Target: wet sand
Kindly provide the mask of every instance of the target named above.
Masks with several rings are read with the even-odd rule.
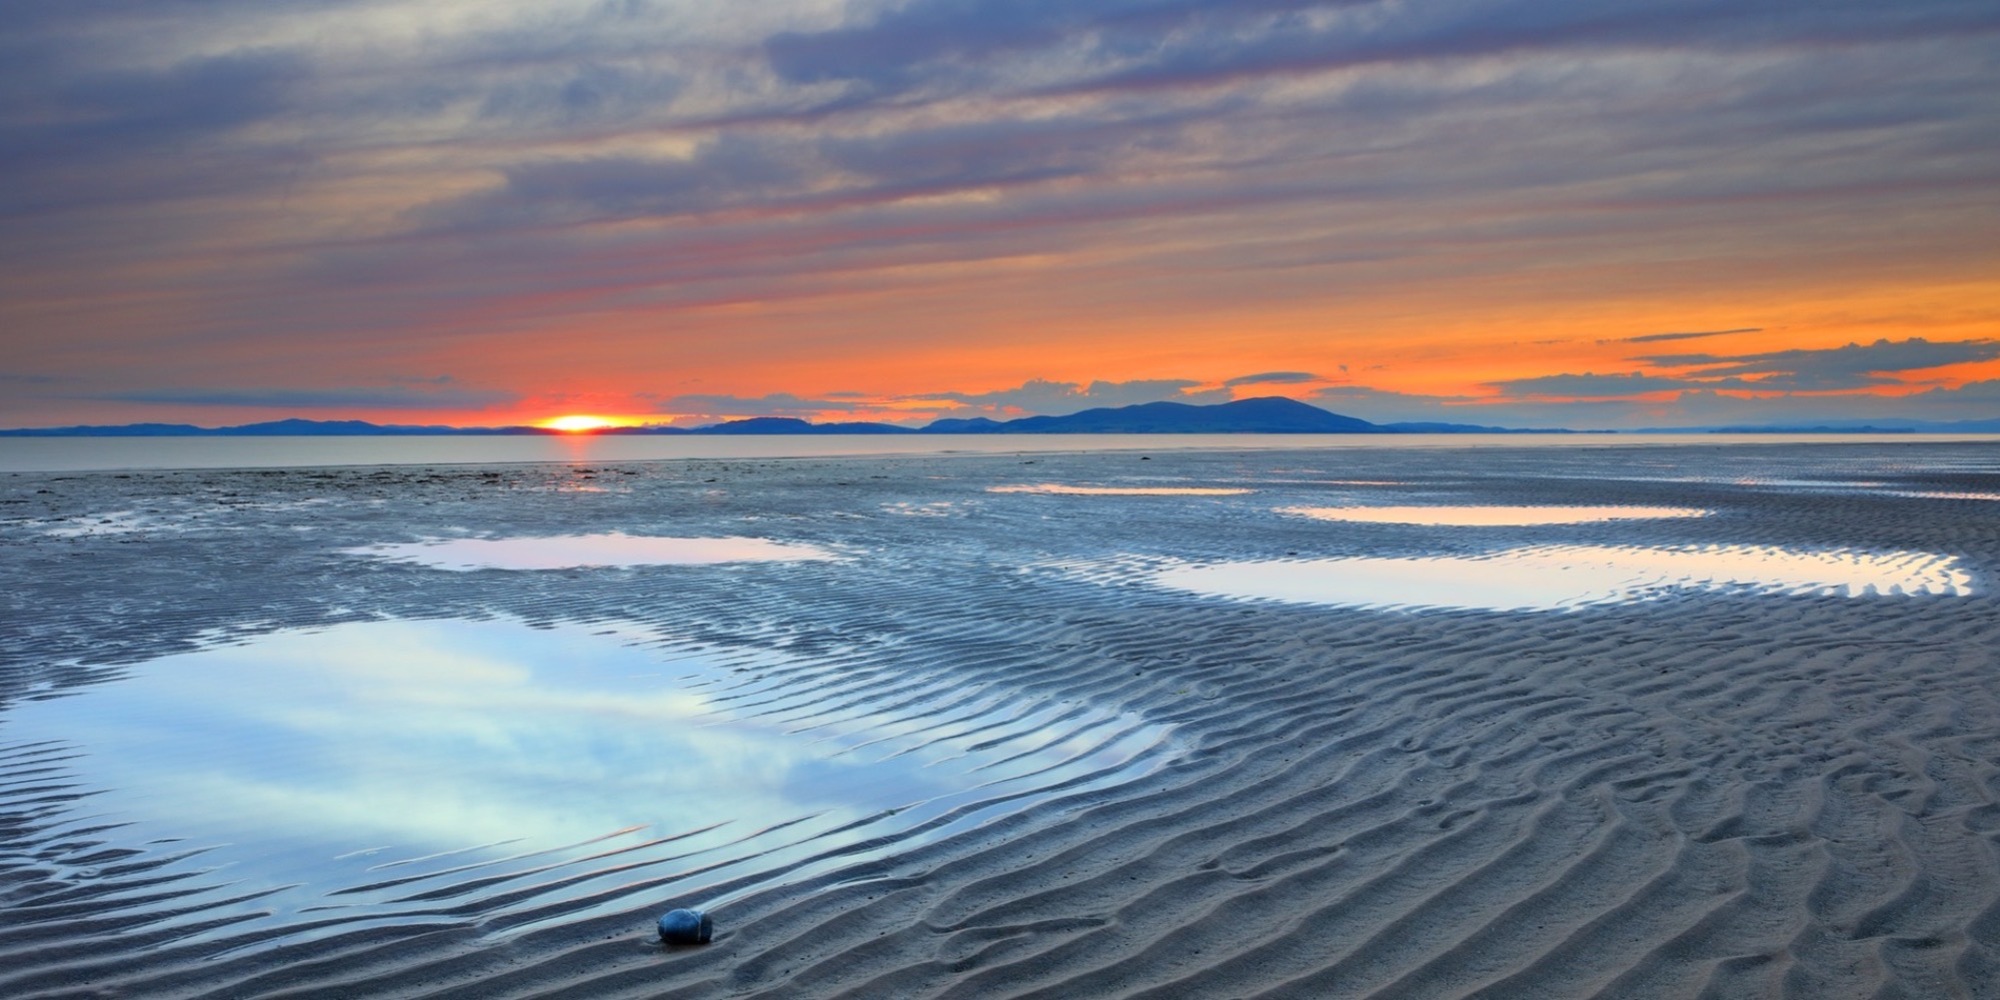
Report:
[[[0,485],[0,996],[555,996],[2000,997],[2000,445],[1916,444],[1026,455],[5,475]],[[562,539],[593,538],[571,568],[471,568],[503,539],[542,539],[533,567]],[[718,936],[706,947],[662,948],[651,922],[673,906],[709,907]],[[1518,601],[1454,597],[1469,565],[1519,574]],[[1191,581],[1247,567],[1284,567],[1282,594]],[[610,537],[739,541],[632,545],[629,565],[600,546]]]

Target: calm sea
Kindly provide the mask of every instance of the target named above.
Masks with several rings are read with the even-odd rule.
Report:
[[[525,463],[584,463],[684,459],[800,458],[868,455],[1009,454],[1114,451],[1528,447],[1568,447],[1832,443],[1999,442],[1997,435],[1693,434],[1689,435],[1569,434],[1317,435],[1284,434],[1122,435],[1076,435],[766,436],[630,437],[625,436],[431,437],[87,438],[0,438],[0,472],[27,472]]]

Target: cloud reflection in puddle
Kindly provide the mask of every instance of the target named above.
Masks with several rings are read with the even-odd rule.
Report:
[[[1680,591],[1863,596],[1966,595],[1974,590],[1971,575],[1955,558],[1919,552],[1872,553],[1849,550],[1804,551],[1770,547],[1719,545],[1656,548],[1591,545],[1517,547],[1474,557],[1352,557],[1175,565],[1154,572],[1152,582],[1167,588],[1215,596],[1320,604],[1384,607],[1440,607],[1497,610],[1550,610],[1655,599]]]
[[[835,852],[844,863],[976,822],[994,809],[1025,807],[1067,781],[1082,789],[1124,780],[1155,765],[1169,728],[1112,709],[1034,704],[1008,692],[939,688],[930,699],[905,687],[879,707],[835,665],[752,652],[663,654],[644,630],[449,620],[373,622],[270,634],[251,641],[137,664],[124,678],[7,709],[6,739],[15,747],[47,740],[75,748],[73,781],[94,790],[76,824],[118,823],[119,838],[143,853],[167,842],[200,850],[181,879],[219,878],[203,907],[176,898],[162,920],[202,923],[224,916],[302,934],[328,920],[345,927],[472,914],[491,927],[576,916],[620,902],[649,878],[756,884]],[[80,858],[69,876],[87,883],[97,870]],[[49,824],[56,843],[90,843]]]
[[[1447,526],[1529,526],[1595,523],[1628,519],[1693,518],[1707,516],[1709,511],[1696,508],[1625,506],[1472,506],[1413,505],[1409,506],[1368,506],[1290,507],[1277,509],[1279,513],[1329,521]]]
[[[415,543],[379,545],[343,550],[347,554],[423,565],[457,572],[482,569],[539,570],[597,567],[631,567],[647,565],[708,565],[748,562],[821,561],[840,558],[837,553],[815,545],[749,537],[675,537],[630,535],[613,532],[597,534],[541,537],[435,539]]]

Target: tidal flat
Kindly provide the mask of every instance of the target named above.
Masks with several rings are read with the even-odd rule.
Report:
[[[1192,449],[0,473],[0,995],[12,997],[740,996],[1823,997],[2000,996],[2000,442],[1606,443],[1584,446]],[[713,944],[663,948],[652,919],[683,905],[713,914]]]

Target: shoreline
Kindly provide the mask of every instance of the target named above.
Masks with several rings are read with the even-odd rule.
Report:
[[[2000,445],[2000,434],[1836,433],[1761,434],[1598,432],[1548,434],[1520,432],[1493,434],[926,434],[886,438],[880,435],[768,435],[649,437],[587,434],[525,437],[400,436],[222,437],[0,437],[0,475],[69,472],[147,472],[328,468],[394,468],[414,465],[465,466],[594,462],[870,458],[880,459],[954,455],[1049,455],[1146,451],[1286,451],[1631,448],[1880,445]]]

